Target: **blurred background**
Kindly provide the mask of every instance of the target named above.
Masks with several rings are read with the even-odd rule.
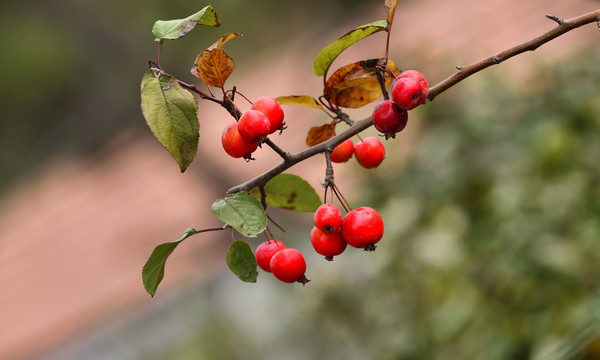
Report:
[[[600,359],[600,79],[600,34],[594,24],[577,29],[542,47],[473,76],[426,105],[412,111],[406,130],[386,143],[387,159],[376,170],[364,170],[353,161],[335,167],[337,184],[353,206],[372,206],[381,212],[386,225],[384,238],[373,254],[351,249],[330,263],[313,252],[307,239],[313,214],[269,210],[287,232],[275,231],[278,238],[305,253],[310,281],[306,286],[283,284],[262,271],[256,284],[241,283],[226,267],[224,257],[231,238],[224,233],[196,235],[179,246],[168,260],[164,279],[153,299],[143,289],[140,270],[155,245],[177,239],[188,226],[198,229],[220,225],[208,209],[227,189],[277,164],[279,158],[262,149],[251,164],[225,156],[218,139],[229,120],[225,111],[212,104],[200,104],[201,143],[196,160],[185,174],[151,135],[140,112],[139,83],[158,47],[149,33],[155,20],[183,18],[210,4],[185,1],[122,1],[26,0],[1,3],[0,26],[3,36],[0,157],[0,359],[457,359]],[[382,1],[308,1],[298,2],[229,0],[212,4],[222,21],[221,28],[199,27],[182,39],[164,43],[162,67],[184,81],[194,82],[188,71],[197,54],[228,31],[244,34],[225,45],[237,68],[227,82],[247,96],[319,95],[323,81],[312,74],[312,60],[321,48],[352,28],[385,17]],[[544,14],[567,18],[600,8],[595,0],[497,0],[417,1],[400,1],[392,34],[391,57],[401,69],[420,69],[433,85],[453,73],[457,65],[465,65],[529,39],[555,26]],[[294,152],[303,149],[307,128],[326,122],[325,115],[311,109],[285,107],[288,130],[273,141]],[[385,35],[380,33],[349,48],[332,66],[384,55]],[[291,169],[318,189],[324,175],[323,157],[315,157]],[[369,108],[349,112],[355,120],[369,115]],[[262,239],[249,239],[254,248]]]

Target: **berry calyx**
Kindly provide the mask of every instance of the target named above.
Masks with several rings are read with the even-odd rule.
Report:
[[[271,272],[270,265],[271,258],[279,251],[285,249],[286,247],[284,243],[278,240],[268,240],[262,243],[256,248],[255,255],[258,265],[262,269],[267,272]]]
[[[344,218],[342,224],[342,238],[351,246],[357,248],[362,248],[367,251],[371,251],[375,250],[375,245],[383,236],[384,225],[381,217],[377,211],[369,207],[360,207],[350,211]]]
[[[373,123],[376,129],[385,135],[387,140],[388,137],[394,137],[396,133],[402,131],[406,126],[408,119],[408,115],[407,111],[401,108],[393,101],[388,99],[378,104],[374,109],[372,116]]]
[[[278,102],[274,98],[267,96],[263,96],[256,99],[250,109],[259,111],[265,114],[270,122],[270,128],[268,133],[271,134],[282,128],[284,120],[284,114],[283,110]]]
[[[271,259],[270,264],[270,269],[274,276],[281,281],[288,283],[299,282],[304,284],[309,281],[304,274],[306,270],[306,263],[304,257],[298,250],[291,248],[286,248],[275,253]]]
[[[249,142],[256,142],[261,139],[265,138],[269,134],[270,128],[270,122],[267,116],[263,113],[257,110],[247,110],[241,117],[238,123],[238,130],[241,136]]]
[[[315,226],[320,230],[324,232],[333,233],[337,232],[340,229],[342,221],[342,217],[340,209],[336,206],[330,203],[325,203],[320,206],[315,212],[313,218]]]
[[[334,256],[340,255],[346,249],[347,245],[346,241],[343,238],[341,232],[334,232],[334,233],[322,231],[315,226],[312,229],[310,233],[310,240],[313,247],[316,252],[321,255],[325,256],[325,260],[332,261]]]
[[[423,74],[418,71],[414,70],[406,70],[397,76],[397,79],[402,78],[412,78],[416,80],[423,88],[427,90],[427,92],[429,91],[428,84],[427,80]]]
[[[366,137],[355,144],[354,150],[355,156],[361,166],[365,168],[370,169],[376,167],[381,164],[385,156],[385,148],[382,142],[376,137],[370,136],[371,137]]]
[[[352,156],[354,152],[354,145],[351,139],[349,138],[335,147],[332,151],[330,155],[331,161],[335,163],[343,163],[349,160]]]
[[[221,139],[222,145],[226,153],[232,157],[237,158],[244,157],[249,158],[251,153],[257,149],[257,142],[249,142],[243,138],[240,134],[238,130],[238,122],[232,122],[224,128]]]
[[[428,89],[423,87],[416,79],[409,77],[397,77],[392,87],[392,92],[391,92],[393,101],[400,107],[406,110],[410,110],[423,103],[426,99],[429,93]]]

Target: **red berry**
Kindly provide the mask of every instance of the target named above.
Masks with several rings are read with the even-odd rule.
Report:
[[[274,276],[281,281],[288,283],[299,282],[304,283],[308,282],[304,274],[306,270],[306,263],[304,257],[298,250],[291,248],[286,248],[275,253],[271,259],[270,264],[270,268]]]
[[[316,226],[312,228],[310,235],[310,240],[313,247],[315,251],[321,255],[325,256],[326,259],[330,261],[333,260],[333,257],[343,253],[347,246],[347,244],[342,237],[341,232],[336,232],[332,233],[319,230]]]
[[[341,228],[342,217],[341,212],[338,207],[330,203],[326,203],[321,205],[314,213],[314,223],[316,227],[320,230],[324,232],[333,233],[337,232]]]
[[[407,70],[403,72],[396,78],[404,78],[406,77],[415,79],[422,87],[428,91],[428,84],[427,80],[423,74],[418,71],[414,70]]]
[[[376,129],[386,135],[386,138],[393,135],[398,132],[402,131],[406,126],[408,119],[408,115],[407,111],[401,108],[391,100],[385,100],[377,105],[374,109],[372,116],[373,123]]]
[[[242,137],[239,133],[238,128],[238,122],[233,122],[226,126],[222,134],[221,141],[223,147],[227,154],[235,158],[246,157],[250,155],[251,153],[257,149],[257,142],[249,142]]]
[[[428,95],[428,89],[423,88],[419,82],[416,79],[408,77],[397,77],[392,87],[392,97],[394,102],[400,107],[406,110],[410,110],[423,103],[426,99]]]
[[[355,144],[354,151],[355,155],[360,165],[368,169],[376,167],[382,162],[385,156],[385,148],[381,141],[377,138],[372,136],[370,137],[366,137]]]
[[[354,152],[354,145],[351,139],[348,139],[338,145],[332,150],[331,154],[331,161],[335,163],[343,163],[349,160],[352,156]],[[334,135],[329,138],[336,136]]]
[[[241,136],[250,142],[255,142],[267,136],[270,130],[270,122],[267,116],[263,113],[259,111],[255,110],[247,110],[241,117],[238,123],[238,129]]]
[[[383,220],[377,211],[369,207],[360,207],[350,211],[344,218],[342,224],[342,238],[351,246],[357,248],[363,248],[370,251],[375,250],[375,244],[380,240],[383,235]]]
[[[258,264],[263,271],[271,272],[270,267],[270,261],[274,254],[281,250],[286,248],[285,244],[278,240],[267,240],[259,245],[256,250],[255,255]]]
[[[261,112],[266,115],[270,122],[270,127],[269,134],[273,133],[280,129],[283,125],[284,118],[284,114],[283,110],[278,102],[274,98],[266,96],[262,96],[255,100],[251,108],[252,110],[256,110]]]

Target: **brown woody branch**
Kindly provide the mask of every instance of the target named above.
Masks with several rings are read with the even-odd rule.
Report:
[[[542,45],[564,34],[569,31],[590,23],[596,22],[600,22],[600,8],[598,10],[579,16],[570,19],[562,20],[553,15],[545,15],[550,19],[557,22],[558,26],[530,40],[513,47],[490,56],[467,66],[459,66],[456,73],[441,82],[430,88],[428,101],[431,101],[440,94],[466,78],[490,66],[498,64],[510,58],[527,51],[533,51]]]
[[[456,73],[430,88],[428,101],[432,101],[437,96],[466,78],[490,66],[498,64],[510,58],[527,51],[533,51],[542,45],[564,34],[569,31],[590,23],[597,22],[600,31],[600,8],[598,10],[569,19],[563,20],[553,15],[545,16],[559,24],[552,29],[538,36],[527,41],[466,66],[458,68]],[[249,190],[257,186],[262,187],[271,179],[299,162],[323,152],[329,151],[347,139],[363,131],[372,125],[372,120],[370,117],[356,122],[345,131],[326,141],[295,154],[285,153],[283,162],[267,171],[241,184],[231,188],[226,192],[230,194]]]

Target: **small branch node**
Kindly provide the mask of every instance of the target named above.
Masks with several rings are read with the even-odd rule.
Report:
[[[497,56],[493,56],[492,58],[492,62],[495,64],[499,64],[501,62],[499,58]]]
[[[564,20],[557,17],[557,16],[550,14],[549,14],[544,15],[549,19],[555,21],[559,26],[564,24]]]
[[[456,68],[459,72],[461,72],[463,68],[463,66],[457,65]]]

